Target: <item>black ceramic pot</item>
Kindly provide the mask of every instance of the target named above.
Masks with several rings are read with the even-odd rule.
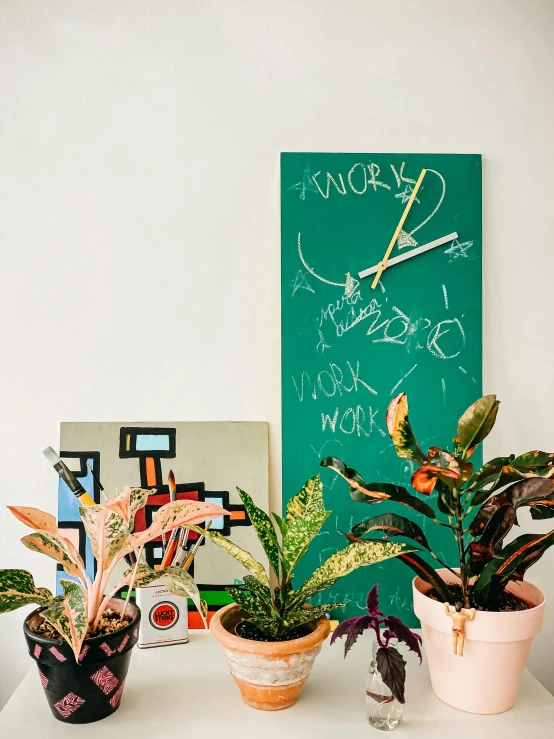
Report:
[[[85,639],[78,663],[69,645],[65,640],[52,640],[33,633],[27,624],[41,609],[32,612],[24,623],[24,633],[30,655],[36,662],[41,683],[51,710],[55,718],[67,723],[80,724],[101,720],[116,711],[120,703],[128,670],[132,649],[137,641],[141,615],[138,607],[129,603],[127,613],[133,617],[133,621],[123,629],[108,635]],[[121,611],[124,601],[114,597],[109,606],[115,611]]]

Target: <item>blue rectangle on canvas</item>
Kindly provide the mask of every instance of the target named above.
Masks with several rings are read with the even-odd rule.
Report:
[[[206,522],[210,520],[212,521],[211,529],[215,530],[220,529],[220,530],[224,528],[224,516],[220,516],[213,519],[206,519]],[[214,504],[222,507],[223,502],[221,497],[205,497],[205,502]]]
[[[155,435],[137,434],[136,441],[136,451],[168,451],[170,448],[170,442],[169,435],[157,434]]]

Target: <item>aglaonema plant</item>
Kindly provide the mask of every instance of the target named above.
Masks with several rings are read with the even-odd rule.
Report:
[[[54,597],[48,589],[36,587],[31,573],[21,569],[0,569],[0,614],[33,603],[43,607],[41,614],[71,646],[77,660],[87,633],[93,633],[115,593],[124,585],[142,586],[160,578],[172,593],[191,598],[204,618],[207,609],[191,576],[180,568],[170,567],[157,571],[142,563],[127,569],[111,592],[106,593],[109,581],[118,563],[130,552],[139,550],[148,542],[178,527],[191,528],[209,518],[216,518],[228,512],[213,503],[195,501],[176,501],[165,504],[156,512],[150,528],[133,534],[134,519],[137,511],[144,506],[152,490],[126,487],[104,504],[80,507],[79,512],[97,564],[96,576],[93,581],[87,574],[82,558],[70,540],[58,529],[55,517],[36,508],[15,506],[9,508],[16,518],[35,531],[20,540],[26,547],[55,559],[72,579],[60,579],[64,594]]]
[[[528,505],[533,519],[554,518],[554,454],[540,451],[494,458],[476,470],[469,460],[476,448],[490,433],[496,420],[499,404],[495,395],[484,396],[471,405],[460,418],[451,448],[431,447],[425,455],[416,439],[408,417],[408,405],[405,392],[393,398],[387,413],[387,428],[399,456],[408,460],[413,466],[411,486],[436,504],[436,510],[423,499],[411,493],[404,487],[388,482],[366,482],[361,474],[336,457],[327,457],[320,462],[346,479],[353,499],[371,505],[387,502],[401,504],[449,531],[455,540],[458,556],[457,571],[448,567],[458,580],[464,606],[495,611],[508,582],[522,580],[526,572],[554,542],[554,529],[543,535],[524,534],[505,545],[505,538],[517,522],[518,509]],[[354,526],[346,538],[353,542],[365,541],[364,535],[383,536],[384,540],[399,537],[415,542],[441,565],[446,566],[432,549],[422,528],[414,521],[395,512],[388,512],[367,519]],[[445,602],[457,601],[449,586],[426,560],[413,553],[398,556],[423,579],[433,586],[438,597]]]
[[[227,588],[229,594],[247,615],[245,619],[254,624],[269,640],[278,641],[285,639],[296,628],[344,604],[334,603],[304,607],[312,598],[333,585],[337,580],[362,566],[366,566],[413,551],[413,545],[399,542],[361,541],[353,542],[324,561],[302,585],[293,581],[295,569],[331,513],[325,509],[323,498],[323,486],[318,474],[305,483],[300,492],[290,499],[283,519],[273,512],[274,525],[268,515],[255,505],[248,494],[238,489],[243,504],[266,554],[277,585],[273,588],[263,565],[254,559],[252,555],[217,532],[207,531],[206,536],[214,543],[226,551],[245,567],[251,573],[244,577],[242,586]]]
[[[346,637],[344,648],[345,658],[361,634],[370,629],[374,632],[378,647],[375,655],[377,668],[385,684],[390,690],[394,697],[401,703],[405,703],[405,695],[406,663],[396,645],[402,643],[418,655],[421,664],[422,659],[421,648],[421,637],[409,629],[399,618],[392,616],[387,616],[379,610],[378,588],[376,584],[368,594],[366,607],[367,615],[359,616],[347,619],[339,624],[332,635],[331,644],[340,638]]]

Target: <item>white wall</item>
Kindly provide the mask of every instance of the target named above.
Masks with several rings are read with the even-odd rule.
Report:
[[[554,3],[550,0],[226,0],[65,0],[2,0],[0,7],[0,291],[2,354],[0,365],[0,501],[55,509],[56,479],[40,453],[44,446],[57,443],[59,420],[240,419],[271,421],[273,496],[278,499],[280,414],[278,157],[280,150],[481,152],[484,156],[485,390],[497,392],[503,401],[499,425],[486,454],[554,447],[552,304],[553,241],[554,101],[552,94]],[[21,612],[1,617],[0,706],[29,667],[21,632]],[[53,584],[52,565],[17,544],[23,529],[1,507],[0,514],[0,564],[32,568],[40,585]],[[554,691],[554,607],[534,648],[530,665],[535,674]],[[532,578],[554,598],[553,552],[532,570]]]

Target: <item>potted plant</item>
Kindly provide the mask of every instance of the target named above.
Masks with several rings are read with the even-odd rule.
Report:
[[[24,632],[30,654],[37,664],[39,676],[54,718],[70,723],[86,723],[105,718],[119,707],[132,650],[137,640],[140,616],[138,607],[113,596],[124,584],[129,585],[129,595],[133,586],[145,585],[160,578],[174,594],[191,597],[201,613],[207,613],[191,575],[176,567],[155,571],[138,560],[106,595],[106,590],[115,568],[125,555],[137,550],[141,553],[145,543],[177,527],[188,527],[227,513],[216,504],[193,501],[175,501],[162,506],[157,512],[150,527],[142,532],[132,533],[135,515],[153,491],[126,487],[104,504],[81,507],[79,512],[97,564],[96,576],[93,581],[87,575],[83,561],[77,550],[58,528],[54,516],[31,507],[8,507],[16,518],[35,531],[20,540],[27,548],[50,556],[62,565],[69,578],[60,580],[64,594],[54,597],[48,589],[36,587],[31,573],[18,569],[0,569],[0,614],[33,603],[40,606],[25,619]]]
[[[330,631],[329,621],[325,614],[344,604],[332,603],[310,606],[308,601],[360,566],[365,566],[412,551],[414,547],[405,543],[367,541],[353,542],[324,561],[303,584],[293,582],[294,570],[330,514],[324,507],[322,484],[318,475],[306,482],[298,494],[289,500],[284,519],[273,512],[274,526],[268,515],[256,506],[248,494],[239,489],[239,494],[267,556],[275,581],[273,588],[263,565],[242,549],[217,532],[207,531],[206,536],[231,555],[249,571],[242,586],[227,588],[235,603],[217,611],[210,623],[210,629],[223,648],[231,673],[247,705],[264,710],[278,710],[290,707],[297,701],[302,687],[309,676],[315,659]]]
[[[372,657],[366,681],[366,709],[368,721],[373,727],[383,730],[392,730],[398,727],[402,719],[405,696],[406,663],[397,647],[401,642],[418,655],[421,664],[422,658],[420,645],[421,637],[409,629],[401,620],[394,616],[387,616],[379,610],[378,588],[376,584],[368,594],[366,607],[367,615],[350,618],[340,623],[335,630],[331,639],[331,645],[338,639],[346,636],[344,651],[345,658],[359,637],[367,630],[372,630],[374,634]]]
[[[401,392],[390,404],[387,414],[387,427],[398,455],[413,463],[412,488],[429,498],[433,495],[437,511],[423,499],[390,482],[367,483],[358,472],[334,457],[324,458],[321,464],[334,470],[348,481],[353,499],[372,505],[388,501],[412,510],[452,532],[458,553],[458,566],[436,570],[416,553],[398,556],[417,573],[413,586],[415,612],[422,622],[424,643],[427,651],[433,690],[442,701],[459,709],[476,713],[499,713],[513,707],[533,637],[540,631],[544,610],[544,596],[540,590],[523,579],[526,572],[554,542],[554,530],[542,535],[523,534],[506,545],[505,538],[517,521],[517,510],[524,505],[530,507],[533,519],[553,518],[554,512],[554,454],[537,451],[495,458],[476,470],[469,460],[476,447],[485,439],[494,426],[499,404],[495,395],[484,396],[471,405],[461,417],[450,449],[432,448],[425,454],[418,443],[409,422],[407,396]],[[406,516],[388,512],[370,518],[354,526],[347,538],[354,542],[365,541],[364,534],[383,533],[385,540],[401,536],[415,543],[440,563],[421,527]]]

